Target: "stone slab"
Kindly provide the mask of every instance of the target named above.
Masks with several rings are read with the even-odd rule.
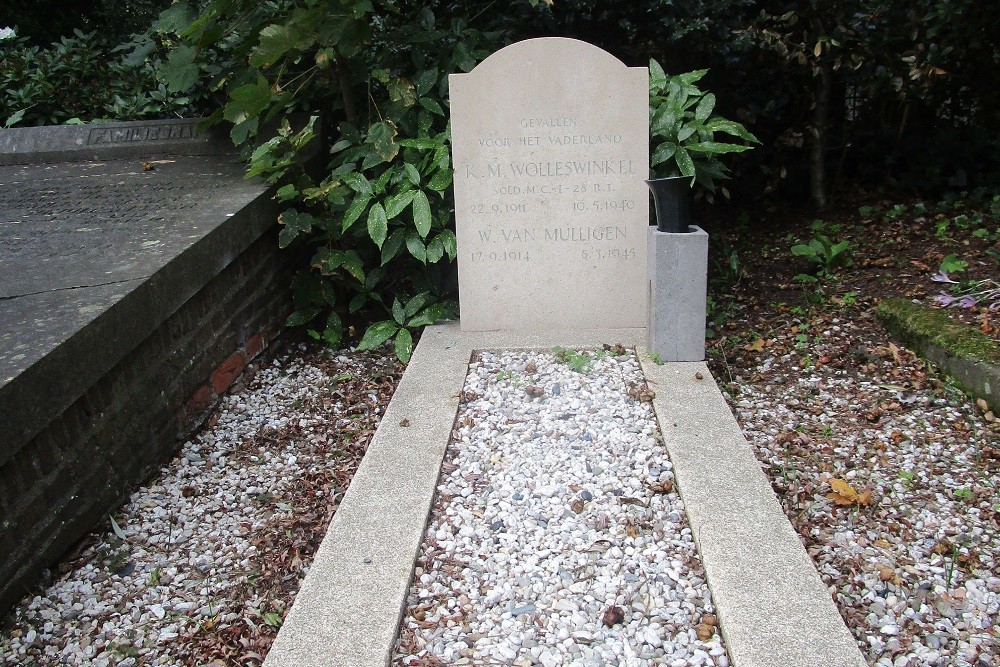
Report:
[[[690,226],[690,233],[666,233],[658,231],[656,227],[649,227],[649,318],[647,347],[664,362],[705,360],[705,350],[708,250],[709,235],[697,226]]]
[[[516,43],[491,55],[469,73],[449,76],[461,322],[468,331],[512,330],[538,331],[556,328],[646,327],[646,228],[648,224],[648,192],[643,180],[648,176],[648,73],[645,67],[628,67],[605,51],[584,42],[563,38],[539,38]]]
[[[734,667],[864,667],[867,663],[779,503],[719,389],[704,362],[656,365],[645,355],[639,355],[649,386],[655,392],[654,407],[667,450],[674,466],[675,478],[701,555],[726,644]]]
[[[0,165],[39,164],[72,160],[95,160],[132,158],[153,155],[204,155],[232,151],[232,143],[225,134],[217,131],[199,131],[198,126],[202,119],[172,119],[155,121],[140,121],[0,129]]]
[[[123,357],[200,288],[274,223],[277,211],[262,181],[244,179],[244,163],[231,151],[209,155],[164,155],[97,161],[42,162],[0,165],[0,323],[0,403],[4,416],[0,431],[0,464]],[[56,128],[28,128],[44,137],[32,145],[37,145]]]
[[[556,345],[581,348],[616,342],[638,347],[643,368],[656,392],[655,408],[704,563],[734,667],[862,667],[865,663],[771,491],[716,384],[710,379],[694,382],[695,371],[711,378],[704,363],[655,365],[648,360],[643,329],[567,330],[536,332],[467,332],[456,322],[426,328],[359,469],[329,527],[308,574],[265,661],[265,667],[385,667],[389,663],[415,563],[472,352],[483,349],[548,349]]]

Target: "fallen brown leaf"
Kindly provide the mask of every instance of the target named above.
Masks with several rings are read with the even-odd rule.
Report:
[[[612,627],[623,621],[625,616],[624,611],[621,607],[613,606],[607,609],[603,615],[603,623],[608,627]]]

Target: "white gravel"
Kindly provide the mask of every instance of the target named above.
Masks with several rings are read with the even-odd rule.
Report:
[[[394,660],[395,665],[479,665],[620,667],[726,665],[730,663],[719,634],[713,606],[679,496],[673,490],[673,473],[657,429],[641,369],[632,351],[619,356],[598,352],[588,363],[576,353],[564,354],[561,362],[548,352],[481,352],[471,365],[432,516],[421,551]]]
[[[126,505],[114,515],[123,538],[110,531],[92,536],[81,553],[62,569],[69,570],[40,594],[23,600],[4,620],[0,641],[0,665],[112,666],[206,664],[182,645],[195,632],[238,630],[253,638],[261,634],[246,629],[281,623],[285,603],[258,592],[259,579],[271,560],[287,555],[266,553],[270,534],[295,514],[296,487],[317,468],[337,465],[344,429],[366,419],[372,431],[387,398],[374,391],[352,397],[347,415],[336,399],[335,386],[377,372],[373,356],[320,352],[309,357],[301,347],[290,357],[272,362],[257,374],[247,391],[226,397],[209,428],[187,442],[154,483],[133,493]],[[258,646],[252,643],[241,648],[239,665],[259,664]],[[281,575],[296,580],[306,571],[300,562],[282,566]]]
[[[997,430],[964,395],[929,377],[925,365],[909,352],[892,346],[873,350],[860,370],[838,367],[838,351],[848,349],[842,338],[860,324],[838,322],[820,333],[812,355],[828,354],[831,365],[803,364],[796,353],[766,357],[758,366],[735,378],[732,406],[761,462],[869,664],[878,667],[992,667],[1000,664],[1000,495],[1000,441]],[[860,493],[870,492],[870,503],[840,507],[830,500],[831,480],[845,480]]]

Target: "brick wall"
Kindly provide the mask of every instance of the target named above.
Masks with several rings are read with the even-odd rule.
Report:
[[[261,353],[277,334],[290,306],[291,257],[277,248],[276,231],[272,229],[249,247],[164,322],[130,354],[108,372],[0,468],[0,615],[31,590],[42,572],[129,495],[134,487],[150,478],[174,454],[183,437],[189,434],[254,357]]]

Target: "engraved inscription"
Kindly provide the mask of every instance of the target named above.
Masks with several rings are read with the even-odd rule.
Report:
[[[90,130],[87,140],[88,145],[116,143],[145,142],[195,138],[198,134],[196,122],[188,123],[143,126],[122,128],[107,128],[95,127]]]
[[[455,207],[462,329],[471,330],[512,330],[550,327],[641,326],[645,323],[646,190],[643,182],[648,172],[648,87],[644,69],[629,68],[594,46],[561,38],[542,38],[508,46],[471,73],[451,75]],[[602,293],[600,313],[595,318],[592,296],[594,289]]]

